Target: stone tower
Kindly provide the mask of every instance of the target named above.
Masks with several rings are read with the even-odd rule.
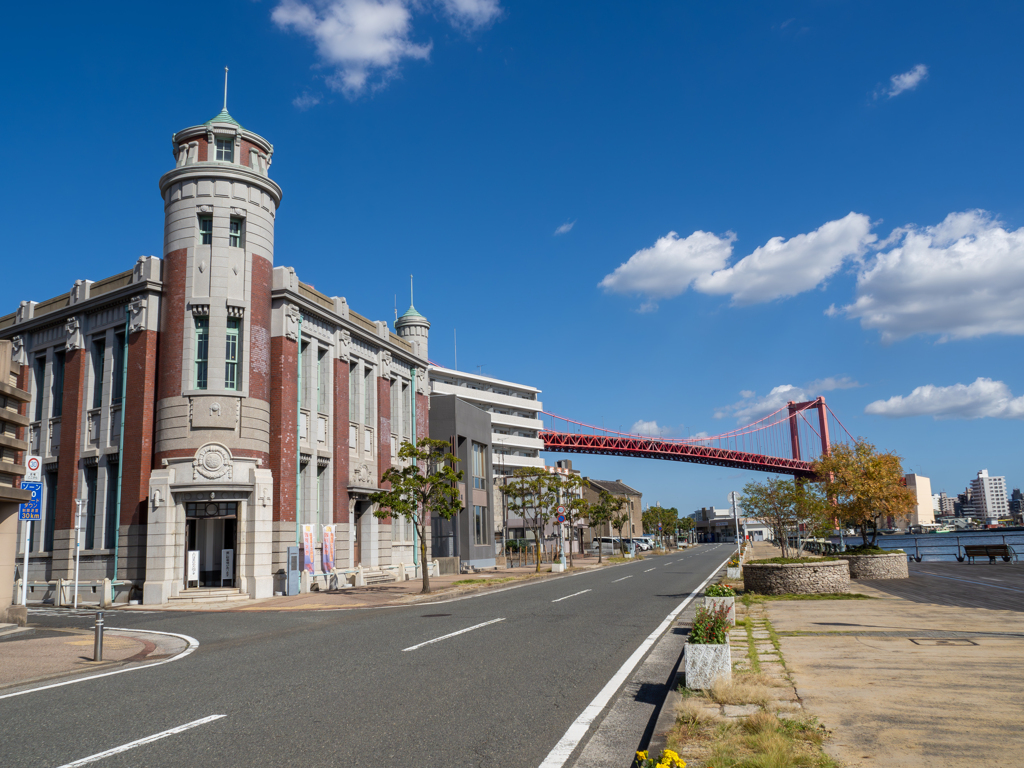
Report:
[[[219,516],[230,522],[207,547],[213,560],[221,549],[233,549],[238,568],[234,584],[254,596],[272,591],[271,583],[257,585],[245,576],[262,555],[256,546],[258,498],[265,507],[274,483],[269,470],[271,300],[275,217],[283,191],[268,175],[274,148],[266,139],[247,130],[231,117],[226,108],[208,122],[180,130],[171,137],[176,166],[161,177],[159,185],[165,208],[163,286],[159,344],[160,372],[156,392],[154,470],[150,486],[150,521],[147,536],[146,602],[161,602],[178,592],[184,551],[204,545],[193,540],[210,527],[208,518]],[[201,566],[212,573],[216,562]]]
[[[430,322],[411,305],[409,309],[395,321],[395,327],[397,335],[409,342],[412,346],[414,354],[423,359],[428,359],[428,342]]]

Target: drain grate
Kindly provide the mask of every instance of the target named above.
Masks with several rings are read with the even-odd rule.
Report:
[[[923,646],[976,646],[979,644],[966,638],[907,638],[913,643]]]

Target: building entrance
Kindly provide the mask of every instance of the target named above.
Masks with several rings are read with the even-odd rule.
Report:
[[[211,588],[236,587],[237,502],[212,502],[186,503],[185,589],[198,587]]]

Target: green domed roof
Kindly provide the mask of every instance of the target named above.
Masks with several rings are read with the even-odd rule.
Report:
[[[242,128],[242,126],[234,119],[230,115],[225,107],[218,115],[203,124],[208,126],[215,123],[225,123],[237,126],[237,127]]]
[[[398,318],[399,320],[408,319],[420,319],[427,320],[422,314],[417,311],[413,305],[410,305],[410,308]]]

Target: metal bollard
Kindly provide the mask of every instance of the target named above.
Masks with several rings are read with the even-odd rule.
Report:
[[[97,612],[94,628],[94,661],[102,661],[103,645],[103,630],[104,626],[103,617],[103,611]]]

